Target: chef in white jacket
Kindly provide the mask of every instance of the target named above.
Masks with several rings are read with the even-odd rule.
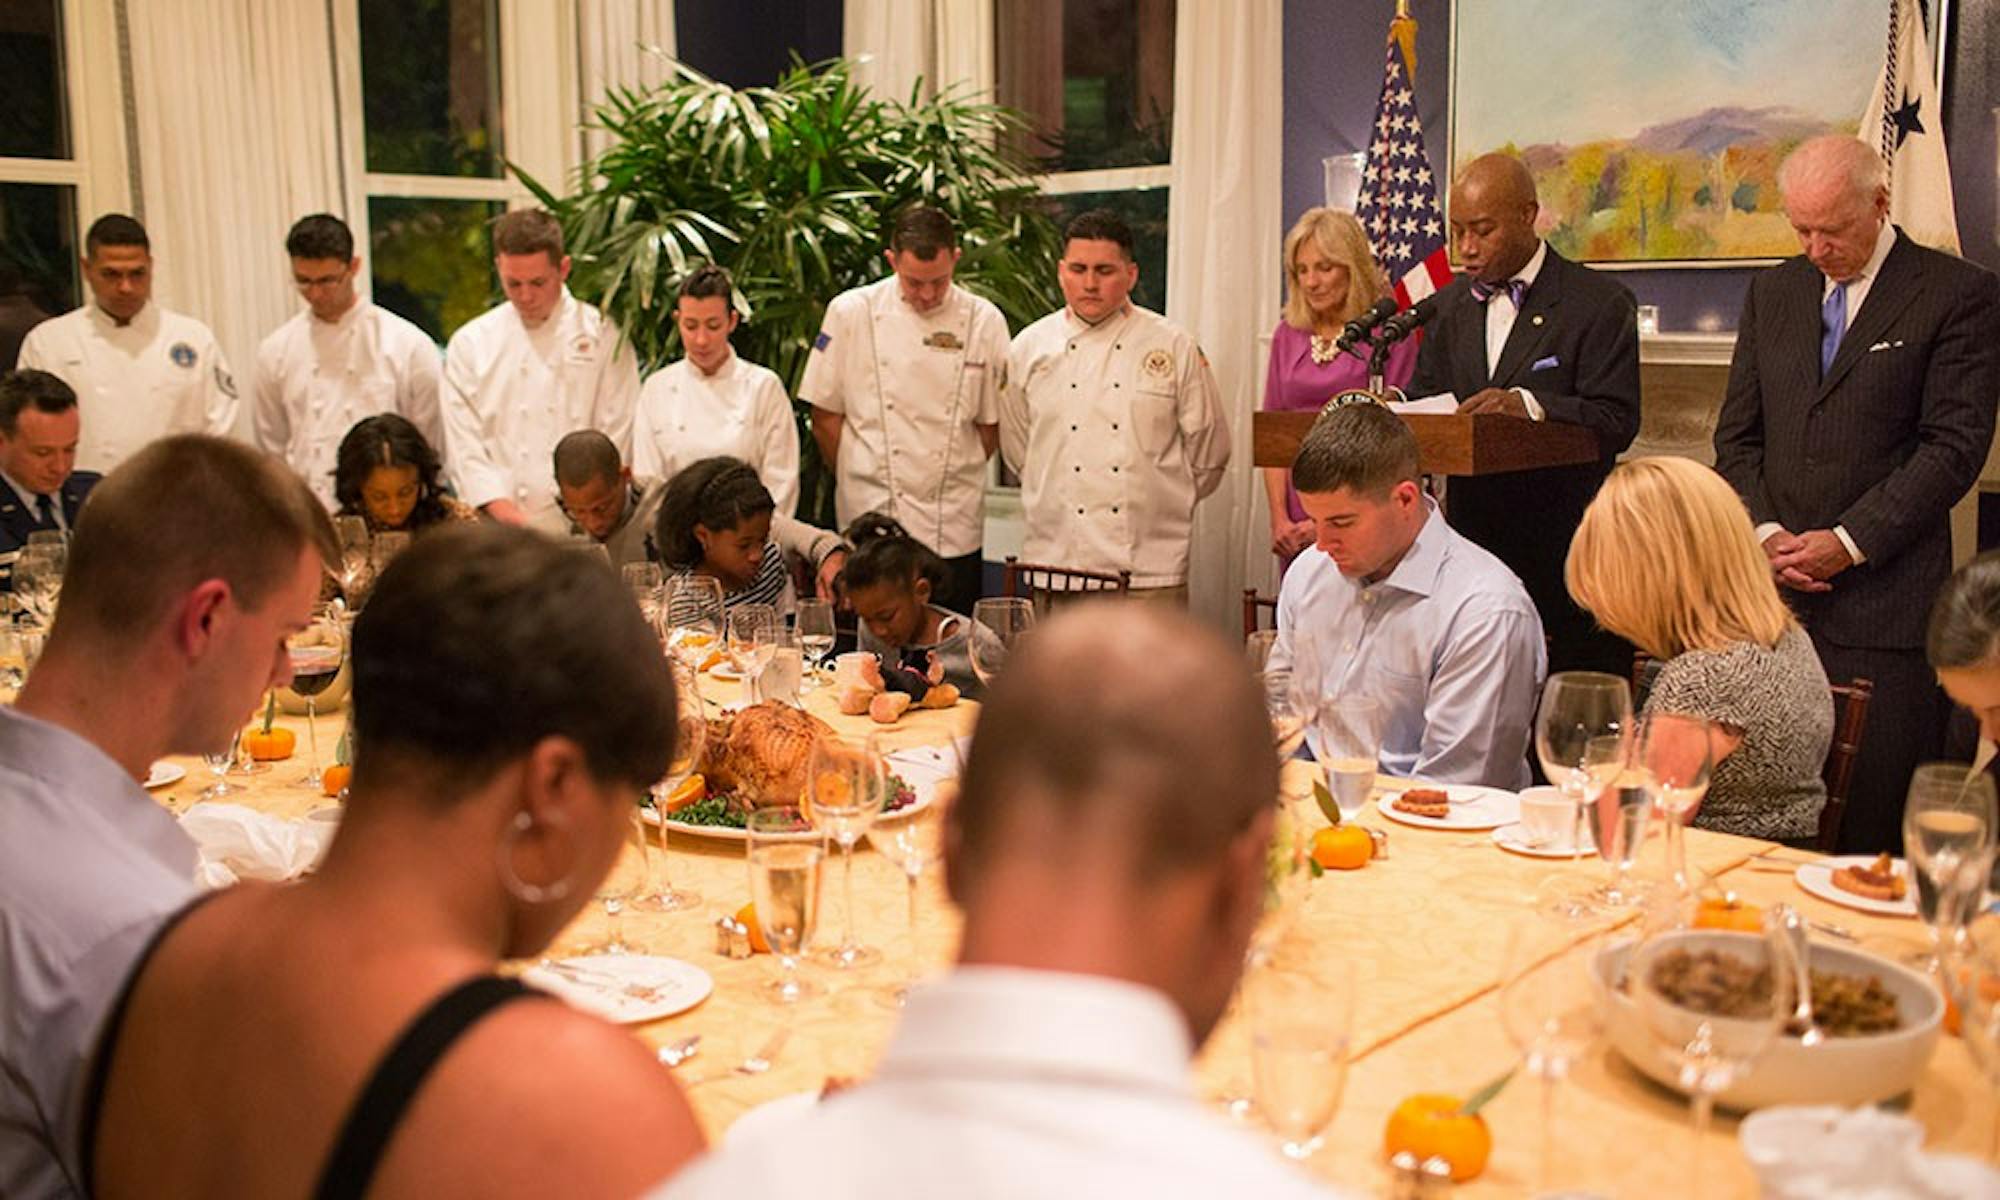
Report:
[[[824,461],[836,464],[836,510],[843,529],[867,511],[884,511],[946,560],[949,579],[934,603],[966,613],[979,596],[984,525],[985,462],[997,445],[998,400],[1007,354],[1006,323],[995,305],[952,283],[959,252],[952,221],[937,209],[913,205],[893,221],[886,254],[893,276],[839,295],[829,304],[800,384],[800,395],[813,406],[813,433]]]
[[[75,468],[106,473],[145,444],[172,433],[202,432],[223,436],[234,434],[239,408],[236,386],[213,332],[202,322],[151,303],[153,261],[146,229],[130,216],[109,213],[97,219],[87,232],[81,271],[93,297],[85,306],[37,325],[21,344],[17,366],[46,371],[63,379],[77,394],[83,430]]]
[[[589,427],[601,430],[628,454],[639,382],[633,349],[614,324],[593,306],[574,299],[565,285],[571,266],[558,222],[539,209],[509,212],[494,225],[495,264],[507,301],[461,327],[447,343],[441,404],[445,434],[445,460],[461,500],[500,520],[521,525],[546,516],[558,503],[551,466],[553,447],[568,432]]]
[[[285,459],[330,509],[334,507],[333,474],[337,450],[348,429],[369,416],[394,411],[410,421],[437,450],[443,451],[443,436],[438,404],[442,363],[437,345],[418,326],[359,295],[356,285],[360,264],[349,227],[336,216],[315,213],[296,222],[285,241],[293,279],[308,307],[271,333],[260,346],[252,392],[253,435],[259,448]]]
[[[676,302],[676,322],[685,356],[647,378],[641,390],[633,430],[632,470],[639,476],[666,479],[694,461],[725,454],[752,465],[782,514],[791,516],[797,503],[800,447],[797,422],[783,383],[773,371],[735,355],[729,341],[740,320],[733,303],[733,283],[726,270],[709,263],[696,269],[682,282]]]
[[[1037,563],[1110,572],[1128,569],[1133,588],[1185,601],[1191,524],[1195,503],[1218,487],[1231,445],[1212,370],[1190,333],[1128,300],[1138,275],[1131,232],[1121,217],[1101,209],[1077,216],[1068,227],[1059,277],[1067,306],[1025,328],[1012,343],[1002,414],[1002,444],[1007,463],[1021,475],[1026,530],[1022,558]]]

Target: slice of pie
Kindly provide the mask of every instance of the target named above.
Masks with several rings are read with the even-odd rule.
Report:
[[[1434,819],[1441,819],[1448,816],[1450,807],[1447,793],[1440,789],[1424,788],[1407,789],[1393,802],[1392,807],[1401,812]]]
[[[1837,888],[1862,897],[1885,902],[1901,901],[1907,894],[1907,880],[1895,871],[1892,857],[1884,852],[1872,862],[1865,865],[1850,865],[1837,868],[1832,872],[1832,883]]]

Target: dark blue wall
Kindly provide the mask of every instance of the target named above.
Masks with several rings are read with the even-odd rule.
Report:
[[[1286,0],[1284,19],[1284,221],[1287,228],[1303,210],[1323,200],[1322,158],[1363,149],[1380,90],[1384,40],[1395,6],[1393,0]],[[1995,106],[2000,104],[2000,0],[1953,0],[1947,39],[1947,132],[1962,243],[1965,257],[2000,270],[2000,240],[1996,240],[1995,191]],[[1617,272],[1641,302],[1659,306],[1664,331],[1733,329],[1750,270],[1718,268],[1633,270]],[[1436,169],[1446,171],[1450,29],[1448,0],[1415,0],[1410,9],[1419,22],[1417,75],[1418,107]]]
[[[841,0],[676,0],[675,29],[680,59],[719,82],[738,87],[770,86],[791,64],[794,53],[807,64],[841,56],[843,27]]]

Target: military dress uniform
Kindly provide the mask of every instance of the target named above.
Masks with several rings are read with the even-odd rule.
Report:
[[[599,309],[575,299],[565,286],[559,305],[539,327],[528,329],[511,303],[501,304],[460,328],[447,345],[441,403],[445,433],[445,460],[461,500],[477,509],[502,498],[515,502],[531,520],[557,507],[552,457],[555,444],[570,431],[598,429],[629,459],[633,413],[640,384],[631,344]]]
[[[148,302],[130,322],[122,326],[93,302],[31,329],[21,348],[17,367],[43,370],[62,378],[77,395],[82,428],[76,461],[78,470],[107,472],[149,442],[170,434],[202,432],[225,437],[234,433],[239,407],[236,387],[213,333],[202,322]]]
[[[442,368],[438,347],[419,327],[362,297],[336,321],[327,322],[304,310],[276,330],[260,345],[252,399],[253,433],[257,446],[284,459],[331,509],[334,505],[333,474],[340,442],[356,422],[374,415],[394,411],[409,420],[442,456],[444,446],[439,404]]]
[[[103,476],[95,472],[77,470],[64,480],[54,493],[36,494],[4,475],[0,475],[0,591],[10,591],[13,565],[31,533],[52,530],[67,533],[73,529],[78,511],[87,495]]]
[[[1005,320],[993,304],[954,284],[935,310],[919,314],[901,298],[895,276],[836,296],[828,307],[800,384],[801,398],[844,419],[836,469],[836,511],[842,528],[867,511],[884,511],[950,563],[960,592],[969,573],[973,595],[938,597],[940,605],[955,598],[968,607],[977,594],[976,580],[984,532],[985,451],[977,427],[996,424],[1008,346]]]
[[[1020,475],[1026,526],[1022,558],[1038,563],[1108,572],[1130,570],[1133,588],[1179,588],[1186,585],[1193,506],[1219,484],[1231,449],[1213,374],[1192,335],[1150,310],[1132,305],[1092,327],[1064,308],[1026,327],[1012,343],[1001,421],[1002,449],[1008,465]]]

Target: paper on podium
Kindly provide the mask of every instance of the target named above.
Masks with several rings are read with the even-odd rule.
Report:
[[[1391,410],[1400,414],[1429,415],[1446,415],[1456,413],[1458,409],[1458,401],[1454,393],[1442,393],[1407,401],[1392,401],[1387,405]]]

